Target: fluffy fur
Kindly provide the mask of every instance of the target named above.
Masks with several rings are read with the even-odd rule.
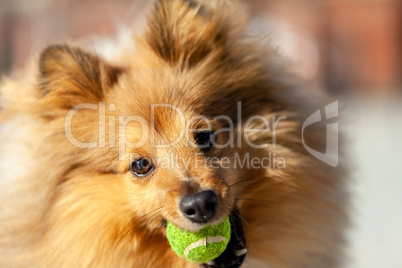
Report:
[[[0,267],[198,267],[173,253],[166,240],[165,225],[166,219],[187,230],[198,230],[202,225],[191,223],[182,216],[177,205],[181,197],[209,188],[217,193],[220,204],[214,223],[224,218],[237,206],[243,222],[248,252],[244,267],[303,268],[339,268],[343,262],[344,230],[347,225],[345,181],[341,167],[332,168],[311,156],[304,148],[301,139],[301,124],[307,115],[321,107],[320,99],[295,85],[296,78],[286,71],[274,50],[247,36],[246,32],[247,20],[241,5],[235,1],[160,0],[154,4],[149,16],[147,29],[143,33],[134,35],[108,60],[79,46],[70,44],[54,45],[47,48],[24,73],[3,79],[1,87],[2,101],[0,136],[1,156]],[[246,120],[254,115],[261,115],[268,119],[285,115],[286,119],[278,123],[275,138],[271,131],[250,136],[253,143],[277,144],[260,149],[248,145],[240,131],[234,132],[234,141],[241,141],[241,146],[211,149],[206,156],[227,157],[233,161],[235,155],[261,158],[270,152],[286,159],[286,168],[217,168],[195,164],[205,160],[205,153],[181,140],[171,148],[155,148],[152,143],[162,144],[172,140],[183,130],[179,116],[166,108],[159,109],[151,116],[151,104],[172,104],[182,110],[186,120],[201,115],[211,120],[215,131],[226,127],[223,120],[213,120],[215,116],[224,115],[234,120],[234,129],[242,129]],[[145,178],[137,178],[129,171],[130,161],[139,155],[154,159],[165,157],[174,167],[166,168],[157,165],[153,173]],[[69,111],[82,103],[105,104],[105,117],[99,117],[99,106],[78,111],[69,126],[76,140],[88,143],[99,142],[94,148],[78,148],[66,138],[65,119]],[[316,127],[309,136],[309,144],[319,147],[325,141],[326,131],[324,127]],[[128,123],[122,137],[119,117],[125,119],[133,115],[141,117],[150,128],[145,130],[134,122]],[[123,155],[119,154],[123,141],[135,142],[144,137],[146,143],[138,148],[126,148]],[[203,120],[195,120],[187,127],[195,129],[207,128]],[[238,117],[237,108],[241,100],[242,118]],[[229,135],[222,132],[216,139],[224,140]],[[191,138],[191,132],[185,127],[185,136]]]

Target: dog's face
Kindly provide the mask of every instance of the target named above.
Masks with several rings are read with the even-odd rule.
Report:
[[[247,152],[256,155],[261,154],[261,150],[254,149],[245,142],[238,130],[240,108],[246,117],[260,109],[253,98],[262,91],[263,70],[256,59],[244,53],[248,45],[231,43],[236,36],[229,22],[217,16],[213,9],[188,1],[160,1],[155,7],[149,21],[148,31],[138,41],[137,50],[128,55],[124,65],[118,66],[110,64],[93,54],[72,46],[51,46],[42,53],[40,59],[41,114],[60,130],[63,126],[65,135],[56,136],[53,141],[60,152],[60,159],[54,159],[60,172],[49,215],[54,218],[55,230],[69,227],[75,229],[81,219],[87,223],[81,230],[86,230],[86,236],[104,240],[119,241],[115,249],[124,251],[124,245],[133,243],[134,238],[142,237],[142,244],[150,244],[154,241],[164,240],[164,228],[167,220],[188,231],[199,230],[207,225],[219,223],[230,216],[232,223],[232,239],[221,263],[241,263],[244,258],[245,240],[235,202],[240,196],[243,187],[230,187],[237,182],[252,177],[266,177],[266,171],[259,169],[238,170],[229,163],[224,169],[219,161],[233,161],[235,153],[243,155]],[[247,89],[252,85],[256,88],[251,94]]]
[[[182,107],[173,100],[166,98],[166,102],[153,102],[145,103],[141,110],[130,108],[120,110],[116,104],[116,109],[109,118],[118,117],[133,120],[124,127],[120,123],[119,134],[118,151],[105,151],[112,159],[119,155],[115,169],[119,176],[123,176],[131,182],[128,186],[132,196],[139,202],[137,216],[141,216],[145,213],[152,212],[159,215],[153,220],[160,225],[161,218],[190,231],[198,230],[208,224],[218,223],[226,218],[233,209],[234,199],[224,170],[210,164],[209,158],[219,159],[225,153],[223,149],[217,148],[220,140],[226,137],[217,132],[222,128],[221,123],[201,116],[189,107]],[[150,225],[151,220],[146,224],[154,229],[159,227]],[[144,211],[144,203],[149,211]]]

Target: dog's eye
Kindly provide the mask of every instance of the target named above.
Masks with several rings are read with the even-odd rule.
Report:
[[[145,158],[139,158],[131,163],[130,168],[133,174],[139,177],[143,177],[149,174],[154,168],[153,164],[147,159]]]
[[[213,146],[215,142],[215,134],[213,131],[209,130],[204,130],[196,133],[195,138],[196,143],[199,149],[200,148],[202,150],[207,150]]]

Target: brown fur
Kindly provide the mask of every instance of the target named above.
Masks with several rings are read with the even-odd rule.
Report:
[[[74,45],[54,45],[43,51],[37,64],[18,79],[5,79],[1,87],[3,108],[0,117],[3,126],[1,133],[2,158],[15,154],[18,160],[9,165],[18,165],[18,172],[2,175],[0,227],[0,267],[193,267],[198,266],[175,255],[166,242],[164,224],[166,219],[187,230],[195,230],[201,227],[188,223],[179,212],[177,205],[181,197],[205,189],[213,189],[218,195],[221,206],[213,221],[218,222],[229,214],[235,200],[243,219],[249,253],[245,263],[250,267],[294,268],[299,267],[340,267],[343,261],[344,229],[347,223],[345,182],[341,168],[330,168],[307,153],[302,145],[300,130],[302,121],[311,111],[320,107],[317,100],[289,83],[294,77],[278,64],[276,52],[245,36],[245,19],[241,5],[234,1],[206,1],[162,0],[156,3],[150,16],[148,30],[135,38],[137,46],[117,52],[118,56],[110,63],[98,56]],[[150,124],[151,120],[150,105],[159,103],[171,104],[183,110],[187,121],[193,116],[202,115],[212,120],[215,116],[225,115],[233,119],[236,126],[254,115],[273,116],[287,115],[287,119],[278,124],[276,146],[265,149],[253,149],[242,139],[242,147],[213,149],[209,155],[232,158],[236,154],[262,158],[269,151],[286,159],[286,169],[218,169],[196,165],[196,161],[203,161],[205,156],[182,140],[171,148],[153,148],[150,132],[154,130],[156,143],[165,143],[174,139],[182,129],[179,116],[166,109],[156,110],[154,129],[150,129],[144,146],[125,150],[125,159],[119,159],[119,129],[108,126],[110,116],[139,116]],[[98,135],[98,109],[80,110],[72,121],[71,131],[78,140],[88,142],[101,141],[102,145],[91,149],[80,149],[70,143],[65,136],[65,118],[69,110],[80,103],[115,104],[116,109],[106,109],[106,136]],[[137,178],[128,170],[131,156],[143,156],[154,159],[166,156],[177,168],[157,168],[148,178]],[[137,142],[144,134],[136,123],[130,122],[125,132],[127,141]],[[311,144],[319,144],[325,137],[325,128],[316,128]],[[252,137],[254,143],[273,142],[272,133]],[[205,122],[195,119],[188,128],[205,128]],[[237,116],[237,101],[242,101],[242,121]],[[213,119],[214,129],[225,127],[222,122]],[[244,138],[235,132],[235,140]],[[218,139],[229,138],[223,134]]]

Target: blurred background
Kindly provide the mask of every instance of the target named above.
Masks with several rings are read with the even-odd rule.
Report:
[[[247,3],[253,19],[250,29],[250,34],[266,36],[292,64],[293,71],[313,81],[317,86],[342,99],[345,109],[346,118],[343,131],[349,132],[350,144],[347,150],[350,154],[354,197],[354,227],[351,233],[350,259],[347,268],[402,268],[402,163],[402,109],[402,4],[401,0],[251,0]],[[120,25],[129,25],[144,13],[145,8],[150,1],[139,0],[0,0],[0,77],[23,67],[25,62],[48,43],[63,40],[85,40],[89,38],[113,36]]]

